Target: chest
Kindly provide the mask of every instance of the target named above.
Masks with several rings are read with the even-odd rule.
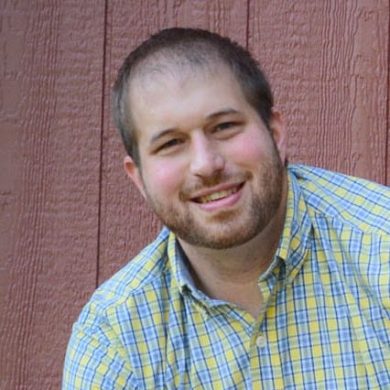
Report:
[[[309,251],[303,265],[293,279],[289,279],[287,274],[275,278],[264,291],[264,310],[256,321],[252,321],[238,307],[222,302],[215,302],[211,305],[196,299],[192,296],[172,295],[163,305],[151,312],[156,318],[144,318],[141,332],[128,345],[130,359],[143,388],[196,389],[306,388],[338,388],[376,388],[390,385],[390,332],[389,289],[380,290],[381,284],[369,282],[390,274],[389,268],[364,265],[356,259],[345,258],[341,251],[324,249],[320,251]]]

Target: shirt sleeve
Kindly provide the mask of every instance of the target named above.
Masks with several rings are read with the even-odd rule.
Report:
[[[102,390],[137,389],[135,378],[132,374],[130,365],[123,348],[108,325],[104,325],[90,327],[76,323],[73,329],[66,353],[62,387],[63,390],[87,390],[91,389]]]

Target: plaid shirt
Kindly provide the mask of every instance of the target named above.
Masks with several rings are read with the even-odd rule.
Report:
[[[286,221],[272,267],[258,280],[266,305],[255,322],[249,314],[229,303],[211,299],[196,288],[186,268],[186,261],[172,233],[164,228],[158,238],[112,278],[97,290],[74,326],[67,352],[62,389],[306,389],[390,389],[390,189],[384,186],[315,168],[295,165],[289,167],[289,191]]]

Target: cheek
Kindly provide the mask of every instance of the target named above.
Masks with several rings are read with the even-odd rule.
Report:
[[[162,194],[169,195],[174,193],[179,190],[182,182],[182,178],[183,174],[181,169],[175,164],[160,162],[152,166],[148,166],[146,171],[145,169],[145,174],[147,185],[149,192],[158,193],[156,194],[164,195]]]
[[[253,134],[253,132],[251,137],[250,134],[244,134],[229,145],[228,153],[230,157],[234,159],[235,162],[240,163],[244,165],[251,165],[261,163],[264,159],[268,158],[271,153],[273,146],[272,141],[267,137],[263,137],[258,134]]]

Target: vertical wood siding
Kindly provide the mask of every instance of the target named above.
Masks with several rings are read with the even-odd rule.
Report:
[[[127,53],[150,34],[164,27],[177,26],[200,27],[228,35],[252,51],[270,77],[278,107],[284,113],[289,134],[289,160],[313,164],[390,184],[390,153],[389,0],[310,1],[220,0],[153,0],[18,1],[2,0],[0,10],[0,288],[0,389],[59,389],[64,354],[72,323],[93,290],[137,253],[157,232],[160,226],[122,170],[123,149],[110,118],[110,90],[118,68]]]
[[[0,26],[1,30],[1,91],[0,112],[1,162],[0,203],[1,239],[0,272],[1,276],[0,315],[0,389],[59,389],[64,350],[75,316],[96,286],[98,246],[102,100],[102,93],[105,5],[104,1],[2,1]]]

